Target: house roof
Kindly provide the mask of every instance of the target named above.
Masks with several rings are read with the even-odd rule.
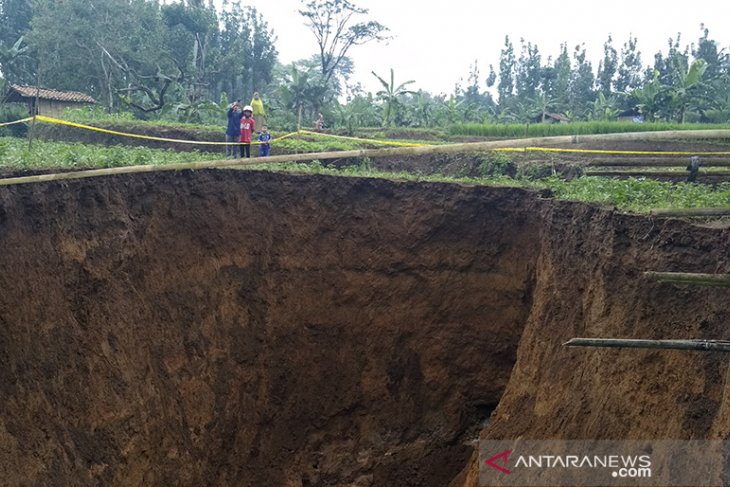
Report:
[[[546,112],[545,114],[547,118],[548,117],[558,121],[564,122],[568,122],[571,120],[566,116],[562,114]]]
[[[9,100],[23,98],[35,98],[37,95],[39,99],[83,103],[97,103],[94,99],[88,95],[79,92],[69,91],[63,91],[51,89],[39,88],[34,86],[18,85],[11,85],[6,98]]]

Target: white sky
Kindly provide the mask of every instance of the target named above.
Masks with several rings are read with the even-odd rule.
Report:
[[[394,68],[396,83],[415,80],[409,89],[424,89],[432,93],[451,93],[460,78],[467,79],[470,65],[477,60],[484,90],[489,63],[498,71],[499,55],[504,43],[505,34],[509,36],[519,57],[520,37],[538,46],[544,63],[548,56],[557,57],[561,43],[566,42],[571,56],[575,45],[584,43],[595,72],[603,53],[603,45],[610,33],[613,38],[613,44],[618,52],[631,33],[636,36],[644,65],[653,64],[654,54],[660,50],[666,53],[668,38],[682,32],[682,46],[696,42],[701,33],[700,23],[709,28],[710,38],[716,40],[726,51],[730,46],[730,30],[726,27],[730,14],[730,2],[661,0],[556,0],[491,1],[487,0],[352,0],[356,5],[370,9],[370,17],[389,27],[394,38],[387,43],[374,43],[353,47],[349,54],[355,62],[355,80],[361,82],[366,90],[377,91],[378,83],[371,70],[386,78]],[[259,2],[243,1],[244,5],[254,5],[278,37],[276,44],[281,62],[286,63],[311,56],[317,52],[316,40],[297,11],[302,5],[301,0],[271,0]]]

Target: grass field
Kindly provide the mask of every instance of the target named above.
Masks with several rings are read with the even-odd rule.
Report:
[[[531,124],[463,124],[451,126],[449,130],[451,135],[497,138],[514,138],[583,135],[617,133],[680,130],[699,130],[730,129],[730,124],[690,124],[656,123],[608,122],[595,121],[593,122],[575,122],[563,124],[551,124],[547,123]]]
[[[515,179],[503,176],[483,177],[449,177],[442,175],[421,175],[404,172],[387,172],[374,169],[370,161],[366,160],[358,164],[338,169],[324,165],[316,161],[310,163],[258,164],[247,168],[280,171],[331,174],[341,176],[371,177],[408,180],[449,182],[463,184],[517,186],[550,189],[557,198],[612,205],[622,209],[642,212],[655,208],[730,207],[730,182],[713,186],[697,184],[662,182],[641,178],[618,179],[603,177],[584,177],[567,181],[556,176],[538,179],[520,178]],[[141,165],[155,165],[190,162],[221,158],[220,153],[185,152],[139,147],[90,145],[77,143],[52,142],[36,140],[30,150],[26,139],[6,137],[0,139],[0,169],[6,173],[32,171],[77,170]],[[293,140],[300,152],[338,150],[354,147],[349,141],[309,141]]]

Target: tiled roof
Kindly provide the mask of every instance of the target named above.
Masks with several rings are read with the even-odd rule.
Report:
[[[37,94],[39,99],[63,101],[82,103],[96,103],[96,101],[91,97],[83,93],[70,91],[64,91],[41,88],[39,89],[33,86],[11,85],[10,92],[15,91],[19,96],[30,98],[35,98]]]

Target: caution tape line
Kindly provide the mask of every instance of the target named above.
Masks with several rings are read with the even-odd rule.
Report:
[[[32,121],[35,117],[37,121],[63,125],[112,135],[156,141],[187,144],[221,146],[234,145],[240,145],[241,142],[198,141],[160,137],[128,133],[107,129],[45,116],[38,115],[34,117],[29,117],[15,121],[0,123],[0,127]],[[498,152],[543,152],[611,155],[658,155],[662,156],[671,155],[683,156],[698,155],[730,155],[730,151],[717,152],[713,151],[709,152],[661,151],[630,151],[552,148],[536,147],[526,147],[522,148],[496,148],[491,150]],[[303,130],[299,130],[273,139],[269,143],[280,141],[300,134],[314,136],[342,139],[384,145],[407,147],[421,147],[425,144],[368,139],[330,134]],[[262,142],[252,140],[251,145],[260,145]]]
[[[199,145],[228,146],[227,145],[241,144],[241,142],[196,141],[134,134],[96,127],[84,124],[38,115],[36,119],[43,122],[58,124],[107,134],[132,138],[165,142],[194,144]],[[330,137],[346,139],[363,142],[368,142],[385,145],[408,146],[420,146],[421,144],[404,143],[398,142],[380,141],[369,139],[361,139],[353,137],[339,136],[328,134],[321,134],[304,130],[300,130],[273,139],[268,143],[277,142],[300,134],[313,135],[318,135]],[[259,145],[264,143],[257,141],[252,141],[250,145]],[[24,120],[32,120],[31,116],[30,118]]]
[[[12,125],[16,124],[23,123],[33,120],[33,117],[29,117],[24,119],[8,122],[0,123],[0,127]]]
[[[385,141],[372,139],[367,139],[345,136],[316,132],[304,130],[299,130],[298,133],[309,135],[332,138],[335,138],[355,141],[362,142],[372,143],[382,145],[387,145],[407,147],[420,147],[427,144],[420,144],[404,142],[389,141]]]
[[[288,134],[287,134],[274,139],[271,141],[280,141],[298,134],[298,132],[293,132]]]
[[[35,118],[40,121],[68,126],[114,135],[140,139],[176,143],[183,143],[199,145],[212,145],[217,146],[238,145],[243,142],[225,142],[203,141],[198,141],[178,139],[150,136],[139,134],[131,134],[87,125],[39,115]],[[253,141],[249,144],[254,145],[262,144],[261,142]]]

